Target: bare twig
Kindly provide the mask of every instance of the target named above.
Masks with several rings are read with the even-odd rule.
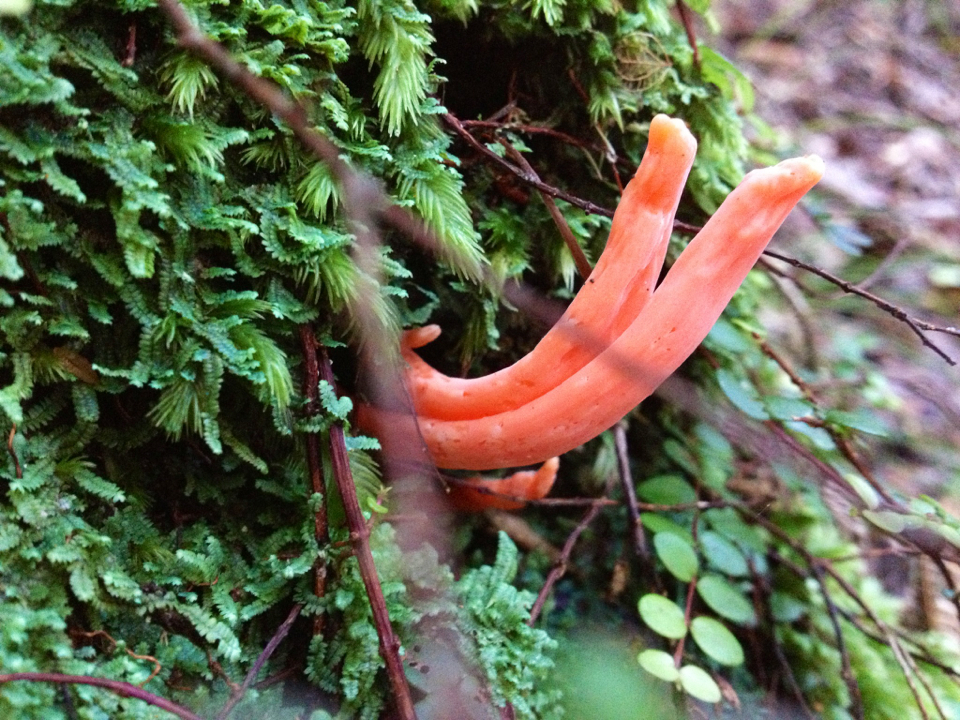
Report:
[[[533,626],[536,622],[549,595],[557,581],[565,574],[574,546],[581,535],[594,520],[606,503],[603,497],[594,502],[575,529],[571,532],[561,550],[560,557],[549,573],[533,605],[528,625]],[[615,478],[609,478],[604,495],[609,495]]]
[[[312,493],[321,495],[323,499],[314,513],[314,535],[319,548],[324,548],[329,541],[327,510],[327,495],[322,466],[319,433],[311,432],[305,435],[308,470]],[[304,324],[299,327],[299,332],[304,362],[303,394],[307,402],[306,411],[310,416],[318,414],[319,372],[316,351],[317,344],[315,336],[309,325]],[[326,592],[327,568],[325,559],[322,555],[317,557],[314,566],[314,593],[317,598],[323,598]],[[320,614],[313,619],[313,635],[322,635],[326,615]]]
[[[333,475],[342,499],[351,540],[371,607],[380,645],[380,653],[384,660],[398,716],[404,720],[417,718],[399,654],[400,642],[393,631],[369,542],[369,530],[358,501],[341,424],[335,423],[330,429],[331,460]],[[333,387],[335,382],[332,367],[325,349],[321,349],[322,357],[320,366],[321,378]]]
[[[960,330],[956,327],[947,327],[938,325],[921,320],[910,315],[902,308],[871,293],[822,269],[792,257],[767,249],[764,254],[814,274],[826,280],[850,294],[860,296],[907,325],[920,339],[923,344],[932,350],[951,366],[956,365],[956,361],[951,358],[946,352],[929,340],[924,331],[942,333],[960,337]]]
[[[651,558],[639,510],[632,474],[630,470],[626,433],[627,421],[621,421],[613,429],[619,477],[627,499],[628,510],[632,525],[634,549],[643,564],[649,566]]]
[[[574,545],[581,535],[598,515],[604,504],[598,502],[592,505],[577,526],[570,534],[561,550],[560,558],[555,564],[549,573],[533,605],[528,625],[533,626],[538,618],[554,585],[565,574]]]
[[[876,492],[888,502],[892,503],[893,499],[873,473],[871,469],[856,451],[848,438],[844,437],[830,424],[818,422],[816,426],[824,429],[830,436],[839,450],[873,488]],[[806,399],[815,405],[819,405],[819,401],[816,395],[793,368],[790,363],[761,338],[758,333],[752,333],[763,353],[773,360],[788,376],[796,387],[800,390]]]
[[[522,134],[541,135],[552,137],[567,144],[586,149],[597,150],[603,150],[600,146],[580,139],[568,134],[549,127],[506,121],[500,121],[489,118],[485,120],[476,120],[464,119],[460,121],[464,128],[476,128],[500,131],[514,131]]]
[[[16,452],[13,445],[17,429],[17,425],[15,422],[11,428],[10,432],[8,436],[7,449],[14,463],[15,475],[16,479],[22,479],[23,475],[21,466]]]
[[[291,610],[287,617],[274,634],[264,649],[260,654],[247,674],[243,682],[231,696],[216,717],[216,720],[226,720],[234,708],[242,699],[246,692],[253,684],[264,665],[289,632],[300,613],[302,605],[297,604]]]
[[[694,64],[698,70],[701,66],[701,62],[696,35],[693,26],[693,18],[691,17],[690,10],[682,0],[676,0],[676,6],[690,46],[692,51]]]
[[[834,485],[847,500],[857,507],[862,506],[862,501],[856,493],[837,470],[816,456],[791,435],[776,421],[768,420],[763,423],[775,436],[797,454],[819,470],[822,476]],[[881,492],[884,497],[889,497],[889,493]]]
[[[126,55],[120,64],[124,67],[132,67],[136,59],[137,45],[136,46],[137,28],[137,24],[135,20],[130,23],[128,30],[128,37],[126,47]]]
[[[574,206],[579,208],[590,214],[599,215],[612,218],[615,212],[573,195],[565,191],[545,183],[533,174],[509,162],[478,141],[472,134],[468,132],[461,121],[452,114],[446,113],[443,117],[447,124],[469,145],[489,161],[507,171],[523,182],[538,190],[544,195],[563,200]],[[700,226],[689,224],[675,219],[673,225],[675,229],[694,234],[700,230]]]
[[[552,197],[541,190],[540,195],[573,258],[579,273],[584,280],[592,273],[592,268],[577,240]],[[525,170],[533,178],[539,181],[539,176],[523,155],[508,142],[500,137],[500,143],[519,166]]]
[[[139,683],[139,687],[143,687],[155,678],[162,671],[162,665],[158,659],[149,655],[143,655],[135,653],[128,648],[124,648],[125,652],[132,658],[142,660],[147,660],[153,664],[153,669],[148,677]],[[108,652],[112,653],[116,648],[118,644],[116,640],[108,633],[105,630],[85,631],[77,629],[69,632],[72,637],[81,637],[89,639],[96,637],[100,637],[105,639],[111,644]]]
[[[823,569],[818,560],[808,555],[807,560],[820,589],[834,633],[841,660],[841,675],[850,695],[851,709],[851,715],[860,720],[864,718],[863,702],[858,682],[852,668],[850,658],[839,621],[837,608],[823,578]]]
[[[591,214],[613,217],[613,211],[577,197],[567,192],[550,185],[524,170],[515,166],[501,157],[474,138],[454,115],[447,113],[441,116],[451,128],[469,145],[483,156],[497,165],[505,169],[522,181],[551,197],[561,199]]]
[[[695,572],[688,585],[684,609],[684,624],[689,629],[691,621],[692,609],[694,595],[698,580],[698,576]],[[674,661],[675,667],[679,669],[681,666],[686,638],[686,634],[678,640],[674,653]],[[698,543],[698,532],[700,515],[699,511],[695,511],[691,527],[692,540],[695,547]]]
[[[0,685],[10,682],[19,681],[42,682],[66,684],[81,684],[104,688],[122,697],[128,697],[135,698],[174,715],[184,720],[203,720],[200,716],[183,707],[164,698],[149,692],[138,686],[125,682],[89,676],[71,675],[56,673],[32,672],[20,672],[22,673],[0,674]]]
[[[765,618],[770,630],[771,642],[777,661],[798,704],[808,720],[816,720],[816,716],[810,707],[805,698],[790,664],[777,637],[776,622],[769,602],[764,602],[760,605],[764,609]],[[772,592],[772,588],[766,578],[757,571],[753,559],[748,559],[748,564],[755,587],[759,587],[764,595],[769,598]],[[775,687],[771,683],[771,689]]]

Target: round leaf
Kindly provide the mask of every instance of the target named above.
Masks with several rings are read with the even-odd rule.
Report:
[[[774,620],[781,623],[791,623],[802,617],[807,611],[807,604],[801,600],[789,594],[775,591],[771,594],[770,601],[770,607]]]
[[[700,667],[688,665],[680,669],[679,673],[681,686],[685,692],[697,699],[709,703],[715,703],[720,702],[722,695],[719,687],[710,675]]]
[[[693,537],[690,530],[672,521],[654,513],[642,513],[641,518],[642,524],[649,530],[654,533],[667,532],[671,532],[685,539],[691,544],[693,543]]]
[[[703,576],[697,583],[697,591],[706,604],[717,614],[736,623],[748,626],[756,625],[756,617],[753,606],[743,593],[723,577],[711,574]]]
[[[671,532],[660,532],[653,537],[653,544],[658,557],[670,573],[679,580],[683,582],[689,582],[697,572],[699,565],[695,550],[686,540]]]
[[[695,502],[697,498],[694,489],[679,475],[661,475],[649,479],[639,484],[636,489],[639,497],[648,502],[657,504],[668,505],[686,504]]]
[[[750,417],[759,420],[768,420],[769,416],[758,396],[756,390],[726,369],[717,370],[716,377],[721,389],[734,406]]]
[[[690,629],[692,635],[697,644],[707,655],[720,664],[732,666],[741,665],[744,661],[744,654],[741,644],[737,639],[723,624],[712,618],[700,616],[692,621]]]
[[[638,606],[640,614],[645,623],[655,632],[661,636],[673,639],[680,639],[686,635],[687,629],[683,611],[672,601],[662,596],[655,594],[648,594],[641,597]]]
[[[649,649],[641,652],[638,657],[638,661],[641,666],[645,670],[659,679],[669,682],[675,682],[679,677],[679,672],[674,663],[673,657],[669,653],[659,650]]]
[[[701,545],[704,555],[709,563],[718,570],[729,576],[742,577],[749,574],[749,568],[742,552],[732,543],[714,531],[703,531],[700,536]]]

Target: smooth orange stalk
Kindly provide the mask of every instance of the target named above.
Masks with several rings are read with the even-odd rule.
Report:
[[[527,465],[567,452],[609,428],[645,398],[687,358],[703,340],[775,232],[797,202],[823,175],[823,162],[812,156],[787,160],[774,167],[750,172],[730,195],[698,235],[689,243],[649,302],[630,325],[610,347],[550,391],[510,411],[479,418],[452,421],[419,416],[421,433],[437,465],[444,468],[486,469]],[[557,360],[545,359],[545,368]]]
[[[515,510],[525,506],[525,502],[510,498],[522,498],[526,501],[539,500],[546,496],[554,484],[559,466],[559,457],[554,457],[549,459],[536,471],[520,471],[502,479],[492,479],[477,477],[450,485],[448,496],[456,510],[471,512],[478,512],[487,509]]]
[[[450,420],[471,419],[513,410],[540,396],[574,374],[614,341],[649,301],[661,269],[671,233],[675,211],[696,152],[696,142],[682,121],[658,114],[651,123],[648,146],[634,179],[627,185],[613,219],[609,240],[596,266],[559,321],[530,353],[509,367],[480,378],[468,379],[454,378],[438,372],[411,350],[434,340],[441,331],[436,324],[406,332],[401,341],[401,351],[409,367],[404,376],[419,416]]]

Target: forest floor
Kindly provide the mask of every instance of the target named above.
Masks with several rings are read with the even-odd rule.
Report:
[[[721,49],[750,77],[756,92],[756,114],[774,129],[775,141],[759,127],[754,139],[778,155],[817,152],[827,163],[827,173],[820,187],[816,221],[789,246],[790,253],[829,271],[903,308],[909,314],[940,326],[960,327],[960,93],[960,2],[930,0],[827,2],[784,0],[720,0],[713,5],[723,35],[707,39]],[[874,382],[885,383],[894,411],[889,416],[902,443],[887,443],[872,457],[878,476],[906,495],[926,493],[940,497],[957,512],[960,499],[960,366],[952,366],[921,343],[905,324],[860,298],[851,298],[834,286],[807,313],[816,318],[812,352],[798,333],[784,327],[784,339],[798,348],[798,356],[841,357],[846,343],[868,343]],[[936,331],[927,337],[960,364],[960,338]]]

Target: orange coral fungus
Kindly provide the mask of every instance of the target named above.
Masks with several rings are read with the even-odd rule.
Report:
[[[555,481],[559,465],[559,457],[549,458],[538,470],[519,471],[505,478],[499,479],[490,479],[478,477],[449,484],[449,497],[454,507],[459,510],[476,512],[486,509],[516,510],[524,507],[526,501],[541,499],[547,495]]]
[[[823,175],[823,162],[815,156],[787,160],[775,166],[749,173],[687,247],[639,314],[611,345],[570,376],[540,396],[507,411],[458,421],[418,416],[421,433],[437,466],[480,470],[537,463],[566,452],[605,431],[651,393],[697,348],[793,206]],[[387,421],[384,413],[367,412],[367,424]],[[564,334],[577,335],[573,329]]]
[[[648,146],[637,173],[625,189],[613,219],[608,242],[596,266],[559,321],[530,353],[507,368],[480,378],[461,379],[439,373],[411,350],[426,344],[439,336],[440,328],[434,325],[406,332],[400,347],[408,366],[405,377],[418,416],[449,420],[470,419],[509,411],[537,398],[583,367],[618,337],[648,302],[660,272],[671,233],[675,211],[696,151],[696,142],[682,121],[658,114],[651,123]]]

